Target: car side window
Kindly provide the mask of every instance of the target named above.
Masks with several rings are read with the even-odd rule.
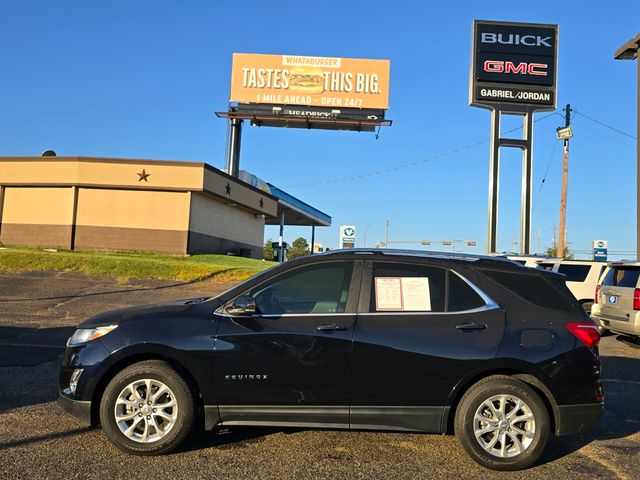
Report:
[[[447,311],[455,312],[458,311],[466,311],[485,306],[486,303],[474,289],[455,273],[449,270],[448,301]]]
[[[401,311],[418,311],[441,312],[445,310],[445,269],[436,267],[404,264],[376,263],[373,267],[373,272],[370,305],[370,312]]]
[[[560,264],[558,271],[558,273],[564,274],[567,278],[566,277],[566,281],[583,282],[586,278],[592,266],[587,265]]]
[[[249,294],[255,299],[257,312],[263,314],[272,314],[305,313],[312,314],[343,313],[346,307],[353,267],[353,262],[338,262],[304,267],[278,277],[267,283],[254,288]]]

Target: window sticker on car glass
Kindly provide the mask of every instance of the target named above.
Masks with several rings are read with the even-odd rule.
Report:
[[[375,277],[375,289],[376,311],[431,311],[431,307],[429,281],[428,277]]]
[[[375,290],[376,310],[381,311],[403,311],[401,278],[397,277],[377,277],[375,280]]]
[[[429,279],[426,277],[403,277],[401,280],[401,286],[403,309],[405,311],[431,311],[431,307],[429,283]]]

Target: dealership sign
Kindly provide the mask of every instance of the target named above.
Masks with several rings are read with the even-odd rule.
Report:
[[[592,242],[593,254],[593,260],[598,261],[607,261],[608,251],[608,240],[595,240]]]
[[[386,60],[379,60],[281,55],[269,55],[234,53],[233,58],[230,102],[257,104],[290,105],[317,107],[369,109],[388,109],[388,102],[390,62]]]
[[[470,105],[491,108],[499,104],[508,104],[536,110],[555,110],[556,99],[558,27],[553,25],[487,21],[475,20],[473,30],[473,43],[470,88]]]

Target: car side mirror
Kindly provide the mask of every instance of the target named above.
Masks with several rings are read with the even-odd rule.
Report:
[[[254,298],[250,296],[243,295],[236,298],[231,306],[227,307],[226,313],[233,315],[250,315],[256,313],[256,303]]]

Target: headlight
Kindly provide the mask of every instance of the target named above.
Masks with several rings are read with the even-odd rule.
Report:
[[[67,347],[71,347],[86,343],[94,340],[103,336],[117,328],[117,325],[111,325],[109,326],[105,326],[93,328],[81,328],[76,330],[72,336],[68,339],[67,343]]]

